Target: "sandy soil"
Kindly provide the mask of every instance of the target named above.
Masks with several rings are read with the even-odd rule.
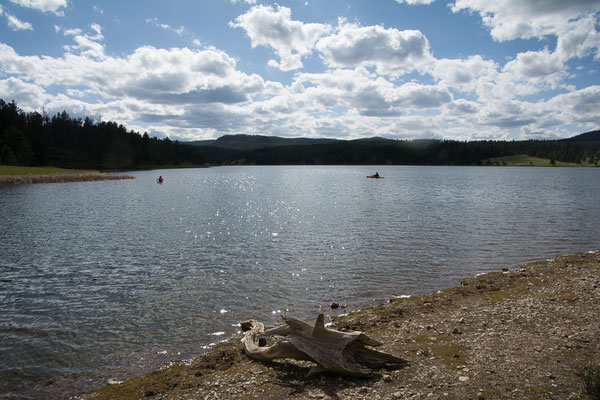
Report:
[[[335,328],[342,330],[359,330],[384,343],[383,350],[408,360],[410,365],[398,370],[383,370],[369,378],[344,377],[327,373],[307,377],[310,363],[287,360],[265,363],[248,360],[238,339],[233,339],[216,347],[213,351],[198,358],[190,365],[174,365],[167,369],[107,386],[86,397],[93,399],[454,399],[586,399],[581,390],[581,379],[577,374],[586,366],[600,367],[600,252],[564,256],[463,280],[461,286],[422,296],[390,300],[389,304],[369,308],[335,320]]]

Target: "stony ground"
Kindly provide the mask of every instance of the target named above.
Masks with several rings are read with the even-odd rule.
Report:
[[[327,374],[307,376],[311,363],[289,360],[265,363],[248,360],[238,339],[222,344],[190,365],[175,365],[169,368],[100,389],[89,399],[404,399],[586,399],[581,392],[581,379],[577,374],[586,366],[600,367],[600,252],[558,257],[554,260],[534,263],[514,269],[491,273],[463,281],[460,287],[447,289],[433,294],[402,299],[391,299],[388,305],[369,308],[336,320],[334,328],[342,330],[359,330],[384,343],[383,349],[409,361],[407,368],[391,371],[383,370],[371,378],[353,378]]]

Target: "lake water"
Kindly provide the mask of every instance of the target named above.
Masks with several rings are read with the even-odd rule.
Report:
[[[456,285],[460,279],[483,272],[567,253],[600,249],[600,169],[580,168],[440,167],[289,167],[233,167],[135,172],[136,180],[9,186],[0,187],[0,397],[67,397],[103,385],[108,378],[121,379],[156,369],[172,361],[189,359],[207,350],[212,344],[238,333],[237,323],[252,317],[268,323],[278,322],[280,312],[311,320],[320,312],[332,315],[331,302],[346,303],[349,310],[388,299],[392,295],[418,294]],[[364,177],[377,171],[386,178],[377,180]],[[155,183],[159,174],[166,178],[163,186]]]

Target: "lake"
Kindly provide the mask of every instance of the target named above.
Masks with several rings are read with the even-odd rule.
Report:
[[[0,239],[0,397],[48,398],[79,394],[105,384],[108,378],[122,379],[202,354],[217,342],[238,334],[238,321],[254,318],[270,324],[278,322],[280,312],[312,321],[320,311],[330,315],[385,301],[393,295],[419,294],[457,285],[460,278],[561,254],[600,249],[600,168],[569,168],[360,166],[284,166],[280,167],[231,167],[133,172],[135,180],[11,186],[0,187]],[[347,309],[331,311],[330,303],[347,304]],[[377,171],[385,179],[365,179]],[[161,186],[155,182],[160,174],[166,181]]]

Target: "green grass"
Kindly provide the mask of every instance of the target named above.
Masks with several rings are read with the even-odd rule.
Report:
[[[48,175],[57,174],[80,173],[94,173],[99,172],[92,170],[84,170],[66,169],[54,167],[36,167],[14,166],[10,166],[0,165],[0,175]]]
[[[568,163],[556,161],[554,165],[552,164],[550,159],[535,157],[523,154],[519,155],[515,155],[502,157],[498,157],[489,159],[490,165],[511,166],[525,166],[548,167],[554,166],[567,167],[572,167],[591,166],[588,164],[584,164]],[[482,163],[484,165],[488,165],[488,160],[483,160]]]
[[[587,395],[591,399],[596,400],[600,400],[600,367],[590,365],[582,369],[578,374],[581,379],[582,389],[583,394]]]

